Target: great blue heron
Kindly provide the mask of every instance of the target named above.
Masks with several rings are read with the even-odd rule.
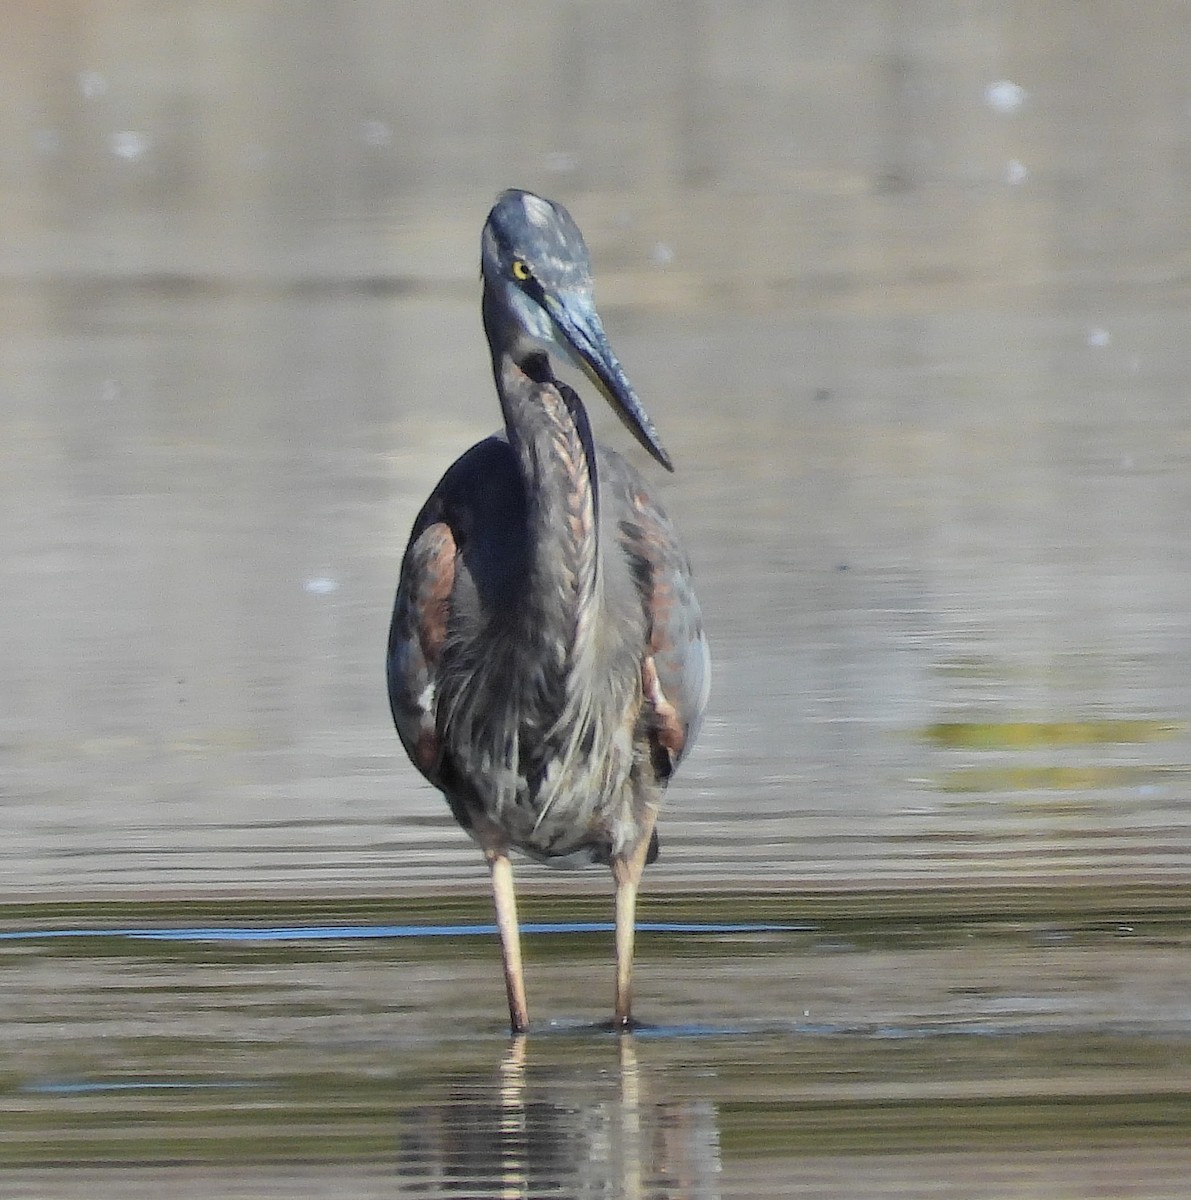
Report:
[[[709,658],[687,558],[669,518],[638,472],[616,453],[595,442],[579,395],[554,376],[548,354],[557,353],[586,372],[645,450],[670,471],[670,459],[610,346],[593,303],[589,256],[579,229],[563,207],[526,191],[508,190],[498,197],[482,232],[482,312],[505,429],[473,446],[448,469],[415,520],[401,570],[388,646],[388,687],[396,728],[415,766],[444,794],[454,816],[482,849],[490,868],[512,1029],[519,1033],[529,1027],[509,848],[554,865],[610,864],[616,887],[616,1026],[631,1026],[631,974],[637,890],[644,866],[657,856],[656,813],[664,788],[697,734],[709,691]]]

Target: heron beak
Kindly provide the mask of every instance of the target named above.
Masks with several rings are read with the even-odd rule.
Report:
[[[642,446],[667,470],[673,471],[672,462],[649,416],[642,405],[612,349],[589,294],[580,290],[556,293],[547,292],[544,298],[546,310],[557,333],[558,344],[599,389],[621,420]]]

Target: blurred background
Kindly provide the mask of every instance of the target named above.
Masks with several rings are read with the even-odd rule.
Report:
[[[851,0],[178,0],[0,0],[0,1021],[0,1193],[43,1197],[282,1196],[974,1197],[1184,1197],[1191,1172],[1191,548],[1191,5],[1177,0]],[[414,515],[445,467],[500,420],[479,315],[479,234],[490,204],[507,185],[537,190],[567,205],[588,238],[604,325],[678,466],[666,477],[595,399],[596,433],[638,462],[675,517],[692,553],[715,664],[709,720],[670,792],[640,914],[726,924],[721,932],[645,928],[638,949],[639,1039],[593,1035],[612,984],[610,935],[573,929],[527,938],[529,996],[542,1036],[509,1048],[492,939],[422,926],[489,920],[483,860],[402,753],[388,714],[382,659],[399,563]],[[531,919],[611,918],[609,880],[523,868],[517,877]]]
[[[588,237],[605,325],[679,466],[672,480],[645,465],[691,545],[715,658],[713,704],[702,739],[671,793],[654,887],[712,880],[791,885],[1187,882],[1191,871],[1189,784],[1191,419],[1188,415],[1191,271],[1191,11],[1184,3],[633,3],[149,2],[4,4],[0,125],[0,557],[5,603],[0,625],[0,894],[6,898],[367,892],[485,879],[476,852],[402,754],[388,715],[381,668],[391,597],[411,519],[443,468],[500,420],[478,314],[478,235],[494,195],[509,184],[538,190],[568,205]],[[621,451],[636,452],[597,400],[597,430]]]

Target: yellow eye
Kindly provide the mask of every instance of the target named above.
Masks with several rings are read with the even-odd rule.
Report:
[[[528,281],[531,277],[531,273],[528,267],[524,261],[519,259],[514,259],[511,266],[513,277],[518,281],[523,282]]]

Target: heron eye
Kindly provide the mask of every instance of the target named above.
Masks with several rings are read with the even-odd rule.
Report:
[[[513,277],[520,282],[526,282],[532,277],[529,268],[523,260],[518,259],[514,259],[511,266]]]

